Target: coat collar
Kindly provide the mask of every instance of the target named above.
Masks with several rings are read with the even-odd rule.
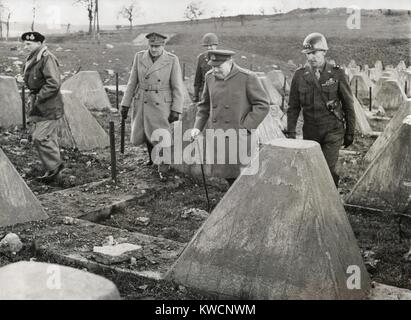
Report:
[[[143,64],[147,69],[145,75],[148,75],[162,68],[166,65],[170,63],[170,60],[166,50],[163,50],[163,52],[161,56],[153,63],[148,50],[147,49],[144,53],[141,61]]]
[[[24,73],[29,69],[33,67],[36,63],[38,63],[42,57],[44,53],[47,49],[47,46],[45,45],[41,45],[40,47],[29,55],[26,61],[23,72]]]
[[[225,79],[224,77],[224,81],[228,80],[233,77],[240,72],[240,70],[239,66],[235,63],[233,61],[233,66],[231,71],[230,72],[226,77]]]

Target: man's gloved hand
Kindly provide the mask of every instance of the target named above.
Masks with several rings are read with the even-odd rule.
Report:
[[[350,134],[345,134],[344,138],[344,142],[343,145],[346,149],[348,147],[353,143],[354,139],[354,135]]]
[[[195,140],[200,133],[200,130],[196,128],[193,128],[191,131],[191,139],[194,140]]]
[[[175,111],[171,111],[169,116],[168,119],[169,123],[172,123],[179,120],[179,113]]]
[[[123,119],[127,119],[128,114],[129,110],[129,107],[125,106],[121,106],[120,112]]]
[[[290,139],[296,139],[296,133],[294,132],[285,132],[286,137]]]

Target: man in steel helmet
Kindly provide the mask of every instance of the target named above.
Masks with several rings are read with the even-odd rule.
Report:
[[[348,148],[354,141],[355,117],[352,92],[344,71],[338,66],[328,63],[325,58],[328,47],[325,37],[319,33],[312,33],[305,38],[302,51],[307,59],[307,63],[296,71],[291,84],[287,125],[287,137],[296,139],[296,125],[299,114],[302,107],[304,120],[303,131],[303,139],[316,141],[320,144],[335,184],[338,188],[339,176],[335,171],[341,145]]]
[[[205,74],[212,68],[208,63],[208,51],[212,50],[216,50],[219,43],[218,38],[214,33],[208,33],[203,36],[202,41],[202,45],[208,50],[197,57],[197,65],[194,83],[194,102],[199,102],[203,89],[204,85]]]

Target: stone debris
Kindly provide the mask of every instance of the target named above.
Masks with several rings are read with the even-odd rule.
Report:
[[[106,44],[106,48],[111,49],[115,48],[114,47],[114,46],[110,44]]]
[[[150,222],[150,218],[146,217],[138,217],[137,219],[136,217],[135,223],[140,225],[147,226]]]
[[[188,208],[190,209],[185,209],[181,215],[181,218],[186,219],[191,216],[195,219],[198,220],[203,220],[208,218],[209,214],[204,210],[199,209],[195,208]]]
[[[22,250],[23,246],[23,244],[20,239],[18,235],[14,233],[8,233],[0,242],[0,252],[3,253],[10,253],[14,255],[15,255]]]
[[[68,225],[73,225],[77,224],[78,221],[76,221],[78,220],[72,217],[67,216],[63,218],[63,224]]]

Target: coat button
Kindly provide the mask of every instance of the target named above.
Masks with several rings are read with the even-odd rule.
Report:
[[[158,79],[157,81],[160,82],[162,80]]]
[[[225,108],[228,109],[229,107],[229,105],[225,105]]]
[[[157,105],[161,104],[157,102],[156,105]]]
[[[148,89],[145,89],[145,92],[148,92]]]
[[[147,102],[148,101],[144,101],[145,105]]]

